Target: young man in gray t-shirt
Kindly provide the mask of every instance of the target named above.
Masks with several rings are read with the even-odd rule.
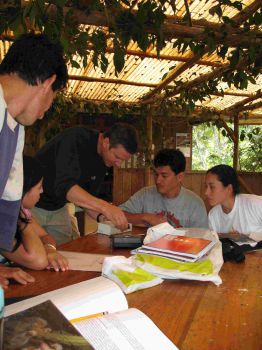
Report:
[[[129,222],[133,224],[144,224],[147,226],[153,226],[168,221],[173,227],[193,227],[208,228],[208,222],[206,209],[203,200],[196,194],[182,186],[186,162],[184,154],[180,150],[168,149],[162,149],[156,156],[154,160],[154,168],[155,186],[143,188],[137,192],[127,201],[119,206],[124,212]]]

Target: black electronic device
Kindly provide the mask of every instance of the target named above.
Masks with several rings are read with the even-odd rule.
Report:
[[[111,236],[110,235],[112,248],[126,248],[133,249],[139,247],[143,244],[143,239],[144,241],[145,234],[131,235],[133,234],[124,233],[120,233],[122,234],[116,234]]]

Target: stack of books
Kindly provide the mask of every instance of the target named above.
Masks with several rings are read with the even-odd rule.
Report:
[[[167,234],[164,236],[148,244],[146,244],[132,251],[132,254],[145,254],[161,256],[181,262],[194,262],[198,260],[202,257],[209,252],[216,242],[208,239],[192,237],[176,235]]]

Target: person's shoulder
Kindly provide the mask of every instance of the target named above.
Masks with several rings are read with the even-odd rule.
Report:
[[[242,194],[238,194],[236,198],[237,198],[239,203],[241,203],[241,206],[249,205],[250,206],[258,206],[256,205],[262,206],[262,196],[257,195],[253,194],[248,194],[240,193]]]
[[[55,137],[50,141],[57,142],[66,142],[70,140],[76,140],[80,142],[80,143],[84,140],[97,140],[98,135],[98,131],[84,126],[77,126],[73,127],[67,128],[62,131]]]
[[[135,194],[144,195],[151,194],[155,194],[153,193],[157,192],[155,188],[155,186],[146,186],[144,187],[143,187],[136,192]]]
[[[93,135],[98,135],[98,131],[85,126],[76,126],[68,128],[63,131],[65,134],[88,135],[92,136]]]
[[[181,189],[181,194],[184,196],[188,197],[192,200],[196,202],[200,202],[203,203],[203,201],[201,197],[199,195],[192,191],[182,186]]]

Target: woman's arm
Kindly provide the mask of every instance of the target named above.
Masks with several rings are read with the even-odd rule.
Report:
[[[66,258],[56,251],[56,243],[54,238],[45,231],[41,225],[39,225],[37,221],[32,217],[31,220],[32,225],[34,229],[34,231],[40,238],[45,250],[47,257],[48,263],[46,267],[45,265],[45,268],[49,269],[53,269],[56,271],[60,271],[58,270],[64,271],[68,270],[68,261]]]
[[[47,255],[44,247],[39,236],[35,233],[33,225],[32,225],[31,221],[26,224],[22,224],[21,229],[21,240],[22,242],[18,248],[13,252],[2,252],[2,255],[11,261],[31,269],[37,270],[41,270],[47,267],[48,265]]]

